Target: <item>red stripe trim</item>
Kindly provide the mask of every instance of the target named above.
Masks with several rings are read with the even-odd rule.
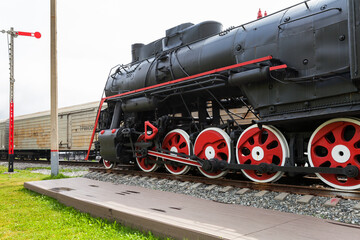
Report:
[[[59,152],[59,150],[51,150],[51,152]]]
[[[270,71],[274,71],[275,70],[287,68],[287,65],[286,64],[282,64],[284,65],[274,66],[269,68]]]
[[[104,98],[107,99],[105,100],[109,99],[127,95],[131,94],[145,91],[151,89],[176,83],[204,76],[228,70],[235,68],[244,66],[269,60],[271,60],[273,56],[268,56],[261,58],[241,63],[217,69],[212,70],[205,72],[182,78],[164,83],[159,84],[131,91],[124,93],[119,94]]]

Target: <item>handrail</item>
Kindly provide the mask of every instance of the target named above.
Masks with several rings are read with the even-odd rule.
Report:
[[[320,12],[315,13],[302,17],[289,21],[285,21],[285,22],[279,25],[278,26],[279,29],[281,29],[281,26],[284,25],[297,21],[313,16],[323,13],[334,10],[338,10],[340,13],[342,10],[342,8],[331,8],[324,10]]]

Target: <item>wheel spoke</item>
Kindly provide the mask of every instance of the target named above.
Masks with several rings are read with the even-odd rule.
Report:
[[[334,163],[332,162],[330,157],[324,157],[314,156],[313,159],[315,159],[317,162],[319,167],[326,163],[327,162],[331,163],[330,164],[329,167],[334,167],[330,165]]]
[[[258,146],[260,144],[260,140],[261,136],[260,134],[261,132],[259,131],[257,132],[251,136],[254,141],[252,145]]]
[[[272,160],[273,156],[276,156],[280,158],[282,155],[282,150],[279,146],[279,148],[269,149],[271,150],[265,150],[264,153],[265,151],[265,156],[268,156],[268,158],[266,159],[270,159],[270,164],[271,162],[271,158]]]
[[[360,149],[356,148],[355,147],[352,151],[353,155],[352,153],[353,156],[360,155]]]
[[[243,144],[242,145],[243,149],[244,147],[250,150],[251,151],[252,150],[254,146],[252,145],[250,145],[250,143],[248,141]]]
[[[335,143],[330,143],[325,137],[320,139],[319,139],[314,147],[319,146],[321,146],[327,149],[328,151],[332,149],[332,147],[334,144]]]
[[[356,149],[355,144],[360,141],[360,128],[356,128],[355,126],[355,131],[353,137],[348,141],[349,145],[354,146],[354,149],[355,147]]]
[[[331,132],[332,132],[335,137],[335,141],[334,144],[342,144],[344,142],[343,135],[344,128],[344,124],[339,124],[337,127],[333,128]]]
[[[265,146],[267,146],[273,142],[278,142],[278,138],[274,135],[270,133],[267,131],[268,132],[268,136],[266,140],[263,144]]]

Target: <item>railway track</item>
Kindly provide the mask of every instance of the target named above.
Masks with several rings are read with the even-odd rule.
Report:
[[[92,167],[98,167],[102,165],[98,162],[86,161],[70,161],[60,160],[59,163],[59,165],[69,166],[73,166]],[[20,163],[39,164],[46,164],[50,165],[50,161],[42,160],[15,160],[14,163]],[[8,162],[8,160],[0,160],[0,162]]]
[[[200,183],[208,185],[229,186],[236,188],[249,188],[249,189],[262,191],[263,190],[277,192],[284,192],[293,194],[308,195],[327,197],[335,197],[345,199],[360,200],[360,191],[356,190],[343,190],[331,188],[322,185],[319,180],[311,178],[303,178],[305,185],[304,186],[287,184],[280,181],[276,183],[258,183],[245,180],[237,180],[224,178],[216,179],[212,179],[191,175],[176,175],[158,172],[149,172],[137,171],[132,166],[122,165],[114,169],[109,169],[94,167],[89,168],[89,172],[95,172],[117,174],[127,175],[172,180],[176,180],[184,182]],[[283,182],[289,182],[287,178]]]

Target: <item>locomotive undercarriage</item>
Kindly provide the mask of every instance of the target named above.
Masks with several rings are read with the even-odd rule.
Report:
[[[255,124],[246,128],[235,126],[231,120],[222,125],[213,125],[203,126],[201,132],[193,130],[201,126],[199,118],[190,120],[183,117],[174,117],[162,116],[163,120],[167,119],[167,125],[158,128],[151,124],[146,133],[132,129],[122,128],[121,137],[124,141],[119,162],[129,162],[133,156],[141,170],[148,172],[154,171],[163,165],[171,174],[184,174],[188,172],[191,166],[197,167],[202,174],[210,178],[217,178],[223,176],[229,171],[242,171],[246,177],[257,182],[272,182],[278,180],[286,171],[290,176],[299,173],[315,173],[325,182],[333,187],[350,189],[359,187],[353,184],[358,182],[358,155],[353,161],[349,160],[350,150],[358,152],[358,141],[355,150],[350,149],[348,142],[353,138],[360,125],[359,121],[351,118],[341,119],[333,119],[322,125],[312,138],[317,137],[316,133],[335,125],[342,125],[342,131],[346,136],[343,141],[341,136],[336,133],[331,136],[323,137],[330,142],[325,146],[310,145],[307,152],[314,152],[317,159],[327,156],[332,143],[344,141],[332,148],[331,153],[334,161],[328,159],[316,165],[303,154],[306,150],[305,141],[309,141],[310,132],[286,132],[286,137],[277,129],[272,126]],[[163,134],[157,134],[152,140],[145,140],[146,135],[151,137],[155,129]],[[111,167],[112,163],[105,161],[107,167]],[[245,129],[241,134],[240,128]],[[183,126],[194,126],[189,128]]]
[[[164,105],[152,111],[126,112],[118,110],[118,121],[114,116],[110,129],[105,131],[114,136],[111,141],[116,143],[116,159],[104,160],[105,167],[111,168],[117,163],[127,163],[135,161],[141,170],[147,172],[155,171],[160,167],[164,166],[168,172],[178,175],[187,173],[191,167],[195,167],[205,176],[211,178],[218,178],[223,176],[228,172],[240,171],[250,180],[258,182],[273,182],[279,180],[285,172],[289,176],[314,173],[327,184],[335,188],[356,189],[360,187],[359,169],[360,161],[360,140],[357,136],[360,132],[360,121],[352,117],[344,118],[333,118],[322,124],[323,120],[300,121],[272,121],[272,125],[265,124],[257,118],[250,121],[246,118],[251,114],[255,117],[257,112],[249,104],[245,97],[218,98],[222,94],[221,87],[208,90],[207,95],[201,94],[195,97],[174,92],[168,96],[173,104],[169,106]],[[121,101],[108,101],[109,105],[117,106]],[[239,107],[246,110],[239,114],[235,112]]]

